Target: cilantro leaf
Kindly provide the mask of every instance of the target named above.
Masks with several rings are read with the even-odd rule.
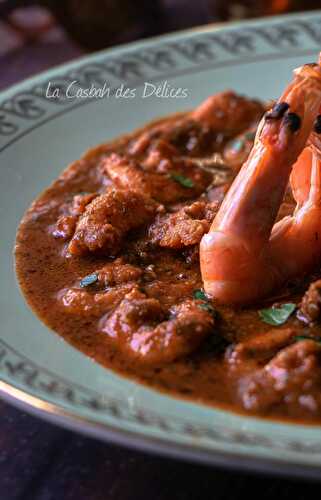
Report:
[[[173,180],[174,180],[186,188],[192,188],[194,187],[194,183],[193,180],[181,174],[176,172],[172,172],[170,175]]]
[[[83,288],[84,288],[93,284],[97,282],[98,280],[98,275],[95,273],[91,273],[93,274],[88,275],[81,279],[80,283],[80,287]]]
[[[243,139],[237,139],[235,140],[234,140],[231,146],[234,152],[236,153],[240,153],[244,148],[244,143]]]
[[[321,344],[321,337],[315,337],[307,335],[297,335],[299,336],[295,336],[294,339],[295,342],[306,340],[311,340],[317,342],[319,344]]]
[[[193,293],[193,297],[196,299],[207,301],[208,300],[203,290],[199,289],[195,289]]]
[[[287,321],[290,316],[294,311],[296,309],[296,305],[292,303],[282,304],[280,307],[274,307],[263,309],[258,311],[260,318],[266,323],[275,326],[281,325]]]
[[[249,141],[253,141],[255,140],[256,132],[249,132],[245,134],[245,139]]]
[[[198,305],[198,308],[202,309],[208,312],[213,315],[216,315],[216,311],[212,305],[208,303],[203,303]]]

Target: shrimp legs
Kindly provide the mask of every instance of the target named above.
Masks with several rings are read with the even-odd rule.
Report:
[[[319,64],[305,65],[295,70],[293,80],[274,107],[262,120],[258,128],[253,149],[233,183],[211,226],[209,233],[203,236],[200,246],[200,263],[205,292],[220,302],[239,305],[251,303],[265,296],[288,280],[312,269],[321,258],[321,161],[312,132],[319,115],[321,104],[321,63],[319,59]],[[275,225],[275,220],[289,181],[292,170],[291,183],[297,206],[292,216],[284,218]],[[312,145],[306,146],[310,135]]]

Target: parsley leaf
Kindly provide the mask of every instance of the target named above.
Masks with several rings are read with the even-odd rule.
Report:
[[[245,134],[245,139],[249,141],[254,141],[255,139],[256,133],[254,132],[249,132]]]
[[[204,302],[202,303],[197,305],[198,308],[206,311],[215,316],[217,315],[217,312],[210,302],[205,293],[202,289],[195,289],[193,292],[193,297],[197,300],[201,300]]]
[[[193,293],[193,297],[196,299],[207,301],[207,298],[203,290],[199,289],[195,289]]]
[[[294,311],[296,309],[296,305],[292,303],[282,304],[280,307],[274,307],[263,309],[258,311],[260,318],[266,323],[275,326],[281,325],[287,321],[290,316]]]
[[[244,148],[244,141],[241,139],[235,139],[231,145],[232,148],[235,153],[240,153]]]
[[[193,180],[179,173],[173,172],[170,175],[173,180],[174,180],[186,188],[192,188],[194,187],[194,183]]]
[[[93,284],[97,282],[98,278],[98,275],[95,273],[88,275],[81,279],[80,283],[80,287],[83,288],[84,288]]]
[[[294,337],[294,339],[295,342],[306,340],[311,340],[317,342],[319,344],[321,344],[321,337],[315,337],[307,335],[301,335]]]
[[[198,305],[199,308],[204,310],[208,312],[213,315],[216,315],[216,311],[212,305],[208,303],[203,303]]]

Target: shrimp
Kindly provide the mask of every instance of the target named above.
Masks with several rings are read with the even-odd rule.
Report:
[[[207,234],[203,236],[200,245],[200,262],[205,292],[219,302],[238,305],[249,304],[265,296],[291,279],[312,270],[321,257],[321,157],[319,153],[319,140],[313,129],[319,131],[316,124],[320,122],[321,90],[321,53],[319,63],[305,65],[295,70],[293,80],[272,110],[263,117],[259,125],[252,151],[234,181],[221,206]],[[288,184],[289,178],[297,205],[292,216],[288,216],[274,223]]]

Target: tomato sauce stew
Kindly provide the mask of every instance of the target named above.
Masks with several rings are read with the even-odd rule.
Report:
[[[89,150],[82,158],[69,166],[60,176],[28,209],[19,227],[16,244],[16,268],[19,282],[29,304],[42,321],[78,349],[106,367],[169,394],[243,413],[313,423],[321,423],[321,282],[317,273],[289,283],[267,300],[248,308],[220,306],[203,292],[199,262],[199,243],[211,224],[233,179],[252,148],[258,123],[268,107],[264,104],[227,91],[210,97],[194,110],[158,120],[131,134]],[[287,192],[278,217],[291,213],[294,203],[291,192]]]

